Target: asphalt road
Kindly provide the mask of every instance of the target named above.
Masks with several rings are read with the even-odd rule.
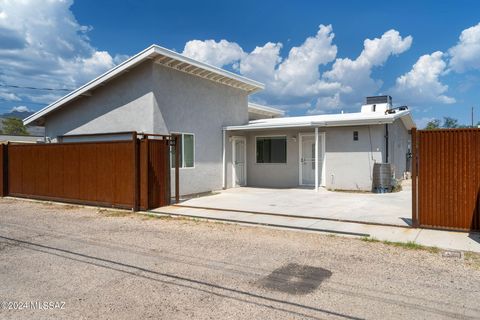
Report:
[[[99,319],[388,319],[411,319],[480,318],[480,267],[470,258],[443,257],[441,253],[407,249],[355,239],[310,233],[167,218],[161,219],[99,211],[95,209],[45,204],[11,199],[0,199],[0,296],[2,300],[0,319],[94,318]]]

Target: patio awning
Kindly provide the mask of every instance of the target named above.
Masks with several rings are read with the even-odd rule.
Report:
[[[245,125],[224,127],[224,130],[229,131],[242,131],[255,130],[278,129],[288,128],[317,127],[331,127],[350,126],[367,125],[390,124],[396,120],[401,119],[408,130],[416,126],[412,118],[409,110],[403,110],[385,114],[381,113],[353,113],[335,114],[308,116],[263,119],[251,121]]]

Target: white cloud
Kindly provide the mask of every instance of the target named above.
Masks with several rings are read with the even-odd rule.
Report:
[[[331,82],[341,83],[343,91],[339,92],[340,96],[336,100],[339,106],[350,106],[365,96],[374,94],[380,89],[383,84],[381,80],[376,80],[371,78],[373,68],[384,65],[390,56],[401,54],[410,48],[413,38],[409,36],[402,38],[399,32],[395,30],[389,30],[379,38],[365,40],[363,49],[359,56],[354,60],[347,58],[338,58],[334,63],[331,70],[324,73],[323,78]],[[317,103],[317,109],[329,108],[328,104],[324,105],[321,98]]]
[[[20,97],[19,97],[13,93],[10,92],[0,91],[0,98],[1,100],[12,101],[19,101],[21,100]]]
[[[319,29],[315,37],[308,37],[302,45],[290,49],[288,57],[279,66],[275,78],[275,83],[272,84],[277,92],[289,95],[312,96],[332,89],[332,84],[326,83],[320,79],[320,74],[319,67],[328,63],[335,59],[337,52],[337,47],[332,44],[334,36],[331,24],[328,26],[320,25]]]
[[[338,110],[341,104],[340,97],[340,93],[338,92],[331,96],[319,97],[316,101],[315,105],[313,109],[309,109],[307,113],[310,114],[321,114],[326,113],[330,111],[333,111]]]
[[[269,42],[262,46],[257,46],[251,53],[246,52],[236,43],[223,40],[216,42],[212,40],[193,40],[186,43],[183,53],[193,58],[221,67],[227,65],[231,65],[243,75],[264,83],[266,87],[264,91],[257,95],[256,99],[272,105],[277,105],[307,108],[309,113],[324,113],[361,100],[366,94],[373,94],[381,87],[382,81],[371,79],[371,73],[373,68],[384,64],[390,56],[400,54],[409,49],[412,42],[412,36],[402,38],[397,30],[390,30],[386,32],[379,38],[365,40],[363,52],[354,60],[346,58],[336,60],[337,46],[333,43],[334,35],[332,26],[320,25],[316,34],[305,39],[303,43],[290,49],[286,58],[282,60],[281,51],[284,44]],[[331,71],[327,68],[334,61]],[[322,75],[321,68],[328,69]]]
[[[459,38],[458,43],[454,47],[450,48],[448,52],[451,58],[449,62],[449,67],[453,70],[459,73],[465,72],[470,69],[476,69],[480,70],[480,23],[476,25],[467,29],[463,30]]]
[[[275,43],[268,42],[264,46],[260,47],[257,46],[251,53],[243,56],[237,68],[239,69],[240,73],[244,75],[265,83],[273,81],[275,78],[275,70],[277,66],[282,60],[280,56],[280,51],[283,45],[280,43]]]
[[[11,112],[30,112],[33,111],[28,108],[29,107],[23,106],[15,106],[17,107],[13,107],[10,111]]]
[[[114,59],[107,51],[97,51],[90,43],[87,33],[92,27],[79,25],[70,9],[74,0],[52,0],[46,1],[24,0],[0,0],[0,64],[2,68],[0,75],[0,81],[7,84],[36,87],[40,86],[55,88],[73,88],[78,86],[116,65]],[[36,102],[41,102],[35,97],[46,96],[45,92],[38,91],[38,93],[26,90],[12,90],[17,96],[29,98]]]
[[[446,95],[448,89],[447,85],[441,83],[440,78],[446,71],[447,63],[443,60],[444,54],[438,51],[431,54],[424,55],[419,58],[410,71],[397,78],[395,86],[391,91],[400,101],[407,103],[416,105],[435,102],[445,104],[455,103],[455,99]]]
[[[327,94],[335,91],[339,88],[339,84],[335,83],[328,83],[320,79],[320,67],[326,65],[335,59],[337,51],[337,47],[332,43],[334,36],[331,24],[328,26],[320,25],[316,36],[308,37],[300,46],[292,47],[289,51],[288,55],[284,61],[280,55],[280,51],[283,45],[280,43],[268,43],[261,47],[257,47],[250,53],[244,56],[240,62],[240,72],[244,75],[257,79],[266,84],[266,89],[262,94],[266,100],[275,103],[288,103],[294,105],[303,105],[314,96],[320,94]]]
[[[243,50],[238,44],[224,40],[217,42],[213,40],[199,41],[201,40],[191,40],[186,43],[182,54],[194,59],[219,67],[231,64],[239,60],[244,54]]]

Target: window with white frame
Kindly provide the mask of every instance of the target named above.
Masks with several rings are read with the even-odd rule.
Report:
[[[269,137],[256,137],[256,163],[287,163],[287,140],[286,136],[273,136]]]
[[[180,168],[193,168],[195,165],[195,138],[193,134],[183,133],[174,133],[180,136],[179,141],[179,158]],[[175,148],[171,148],[171,167],[174,168],[175,166]]]

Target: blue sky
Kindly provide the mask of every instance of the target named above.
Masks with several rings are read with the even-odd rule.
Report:
[[[476,122],[480,120],[480,5],[478,1],[297,1],[293,2],[265,1],[204,1],[198,2],[180,1],[172,2],[146,1],[58,1],[22,3],[11,0],[0,0],[0,86],[0,113],[19,107],[37,110],[66,92],[5,87],[11,85],[60,89],[70,89],[78,86],[153,43],[166,47],[263,82],[267,85],[265,92],[250,97],[253,101],[283,108],[291,115],[357,111],[365,95],[391,93],[395,104],[409,104],[420,127],[429,119],[452,115],[463,123],[470,123],[470,107],[476,106]]]

